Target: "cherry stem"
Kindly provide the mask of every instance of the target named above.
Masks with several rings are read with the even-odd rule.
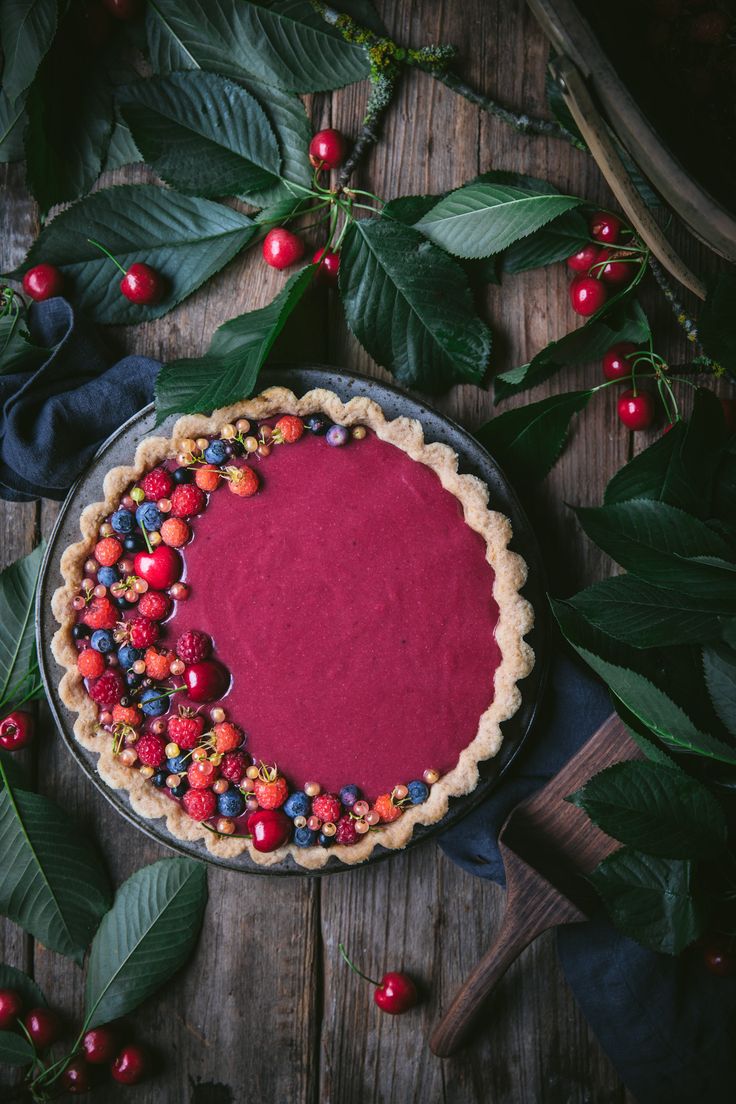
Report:
[[[153,546],[152,546],[145,526],[142,521],[139,524],[143,535],[147,550],[149,554],[153,554]]]
[[[360,977],[364,980],[375,986],[376,988],[380,987],[380,983],[371,978],[358,969],[348,956],[345,949],[344,945],[341,941],[338,946],[341,955],[350,968]]]
[[[97,241],[88,238],[87,241],[98,249],[110,259],[124,276],[126,275],[126,271],[116,258],[103,246]]]

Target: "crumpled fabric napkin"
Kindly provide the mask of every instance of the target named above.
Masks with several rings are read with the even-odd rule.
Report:
[[[0,375],[0,497],[16,501],[31,501],[40,497],[62,500],[104,440],[126,420],[151,401],[159,363],[144,356],[126,356],[114,364],[93,332],[75,319],[73,308],[61,296],[31,305],[27,324],[34,343],[50,350],[47,358],[36,370]]]
[[[619,1076],[641,1104],[732,1104],[736,1099],[736,979],[717,978],[707,973],[696,954],[688,953],[676,958],[651,952],[617,932],[602,913],[585,923],[559,927],[556,946],[564,974],[595,1034],[617,1069]],[[549,694],[537,726],[507,778],[487,800],[441,837],[439,844],[448,857],[470,873],[505,885],[503,865],[497,844],[498,832],[514,806],[547,782],[568,761],[613,710],[607,691],[590,673],[561,653],[554,662]],[[495,933],[488,931],[489,946]]]

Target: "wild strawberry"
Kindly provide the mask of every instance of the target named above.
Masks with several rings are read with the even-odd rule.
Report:
[[[160,531],[163,543],[174,548],[182,547],[189,539],[191,535],[191,531],[184,519],[168,517],[161,526]]]
[[[137,726],[141,720],[141,714],[139,710],[136,706],[123,706],[119,703],[114,705],[112,712],[114,724],[124,724],[133,727]]]
[[[206,498],[204,492],[194,484],[178,484],[171,495],[171,516],[176,517],[188,517],[201,513],[206,504]]]
[[[213,732],[215,736],[215,747],[217,752],[223,754],[231,751],[240,746],[243,741],[243,732],[238,726],[228,722],[221,722],[213,726]]]
[[[182,750],[191,750],[196,746],[204,730],[204,718],[198,714],[192,714],[187,711],[183,711],[169,718],[167,731],[170,740],[178,744]]]
[[[387,823],[391,823],[400,817],[403,811],[401,807],[393,801],[391,794],[382,794],[375,800],[373,808],[378,813],[382,822]]]
[[[337,821],[337,830],[334,838],[337,843],[348,845],[353,845],[358,841],[359,835],[355,827],[355,822],[353,818],[346,814]]]
[[[175,657],[173,652],[165,650],[158,650],[153,647],[148,647],[145,653],[144,658],[146,666],[146,675],[156,680],[164,680],[170,675],[170,666]]]
[[[78,669],[83,678],[98,678],[104,671],[106,666],[104,656],[99,652],[92,648],[88,648],[79,653],[77,663]]]
[[[187,776],[190,787],[194,789],[203,789],[210,786],[216,779],[219,773],[218,767],[209,760],[197,760],[191,763],[187,771]]]
[[[250,758],[242,751],[231,751],[224,755],[221,764],[221,775],[236,786],[244,779],[247,768],[250,764]]]
[[[218,487],[221,476],[220,470],[215,464],[205,464],[196,468],[195,477],[195,482],[197,487],[206,492],[213,492]]]
[[[339,799],[336,795],[327,793],[319,795],[313,799],[312,806],[312,813],[323,822],[337,822],[341,813],[341,803]]]
[[[284,415],[277,422],[274,428],[273,439],[278,443],[294,443],[300,439],[304,432],[304,421],[299,417],[291,415]]]
[[[171,602],[167,595],[154,590],[149,590],[140,597],[137,606],[137,612],[140,616],[157,621],[164,619],[171,610]]]
[[[155,502],[161,499],[168,499],[174,486],[173,479],[169,472],[162,468],[156,468],[146,474],[140,482],[140,485],[144,492],[146,499]]]
[[[126,687],[121,674],[115,669],[108,669],[91,684],[88,692],[91,699],[97,704],[104,707],[112,707],[124,695]]]
[[[255,786],[254,793],[261,809],[275,809],[281,806],[289,795],[288,786],[285,779],[278,775],[276,766],[270,767],[262,763],[259,778],[255,780]]]
[[[214,815],[217,805],[216,795],[209,789],[191,789],[183,795],[182,803],[186,812],[193,820],[201,822],[210,818]]]
[[[95,544],[94,555],[97,562],[103,566],[113,566],[120,558],[123,551],[122,545],[115,537],[106,537]]]
[[[246,466],[240,467],[233,466],[226,469],[229,476],[228,487],[230,491],[240,497],[249,497],[255,494],[259,488],[259,479],[257,474],[253,469]]]
[[[156,768],[160,767],[166,760],[166,756],[165,751],[166,743],[163,737],[150,732],[143,734],[135,744],[135,748],[139,761],[144,765]]]
[[[106,597],[93,597],[89,606],[85,611],[82,618],[83,622],[94,630],[101,629],[114,629],[118,620],[118,611],[116,606]]]
[[[207,634],[198,630],[188,630],[179,636],[176,642],[175,648],[177,656],[187,664],[193,664],[201,662],[210,654],[212,641]]]
[[[137,617],[127,622],[127,627],[129,634],[130,642],[134,647],[141,648],[146,648],[157,640],[160,633],[160,628],[159,624],[144,617]]]

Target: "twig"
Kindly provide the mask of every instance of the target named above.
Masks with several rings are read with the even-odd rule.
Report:
[[[339,188],[344,188],[362,159],[379,140],[383,119],[392,101],[399,72],[371,73],[371,88],[360,133],[349,156],[343,165],[338,177],[337,183]]]
[[[688,340],[694,344],[698,343],[697,323],[687,313],[679,301],[662,268],[658,261],[650,255],[648,261],[649,267],[657,283],[665,298],[669,303],[678,322],[685,332]],[[710,358],[704,357],[703,361],[708,364],[713,364]]]

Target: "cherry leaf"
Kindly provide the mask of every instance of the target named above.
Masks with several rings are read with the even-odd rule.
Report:
[[[585,408],[592,394],[592,389],[556,395],[498,415],[477,430],[475,436],[501,465],[513,481],[531,484],[543,479],[556,462],[564,447],[572,417]]]
[[[57,27],[58,0],[4,0],[0,28],[0,41],[4,62],[2,74],[3,91],[10,101],[17,100],[30,86],[42,60],[51,46]]]

